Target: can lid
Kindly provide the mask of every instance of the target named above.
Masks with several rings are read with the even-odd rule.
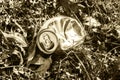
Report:
[[[41,31],[40,31],[37,38],[37,43],[38,47],[43,53],[47,54],[51,54],[57,49],[59,41],[58,43],[58,39],[54,32],[50,31],[52,30],[45,29]]]

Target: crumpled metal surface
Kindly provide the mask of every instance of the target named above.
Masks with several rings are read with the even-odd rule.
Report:
[[[39,31],[38,35],[37,36],[37,42],[36,40],[38,48],[44,53],[49,54],[54,53],[52,52],[56,51],[57,48],[61,48],[63,50],[68,50],[68,49],[73,47],[74,46],[81,44],[84,42],[84,39],[86,35],[86,31],[84,29],[83,25],[75,19],[70,17],[62,16],[57,16],[59,17],[55,17],[50,19],[46,21]]]

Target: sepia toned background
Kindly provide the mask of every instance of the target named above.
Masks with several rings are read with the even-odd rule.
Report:
[[[0,0],[0,80],[120,80],[120,0]],[[36,37],[38,36],[39,31],[46,21],[54,17],[58,17],[62,15],[73,18],[77,20],[81,24],[85,31],[85,37],[82,42],[82,44],[71,47],[67,50],[60,49],[59,45],[56,51],[51,54],[46,54],[40,51],[37,45]]]

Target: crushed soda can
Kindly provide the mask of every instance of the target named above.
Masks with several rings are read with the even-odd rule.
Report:
[[[37,42],[36,40],[38,48],[44,53],[47,54],[51,54],[57,50],[57,48],[60,48],[62,50],[68,50],[68,49],[73,47],[74,46],[79,45],[83,43],[86,35],[86,31],[85,31],[83,26],[81,22],[79,22],[75,19],[70,17],[62,16],[57,16],[59,17],[54,17],[46,21],[40,29],[37,36]]]

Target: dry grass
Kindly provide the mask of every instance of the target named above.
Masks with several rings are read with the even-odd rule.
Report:
[[[50,68],[43,77],[43,79],[50,80],[119,80],[120,78],[120,56],[119,52],[120,48],[120,1],[118,0],[81,0],[77,2],[75,2],[72,0],[73,2],[69,2],[69,0],[57,0],[57,2],[54,0],[48,1],[44,1],[38,0],[34,2],[36,0],[30,0],[26,1],[22,0],[18,1],[19,0],[11,0],[5,1],[1,2],[0,2],[1,5],[0,8],[0,60],[0,72],[0,79],[5,80],[7,79],[14,80],[34,79],[38,80],[38,78],[41,80],[41,77],[34,70],[30,70],[29,68],[24,65],[26,61],[28,54],[32,51],[34,56],[34,53],[35,49],[31,49],[34,45],[36,36],[38,31],[45,21],[50,18],[56,16],[60,15],[64,15],[76,18],[78,21],[82,22],[85,28],[88,35],[86,37],[84,44],[77,46],[69,51],[65,51],[58,53],[52,54],[53,62]],[[91,17],[98,21],[101,25],[102,26],[96,26],[98,27],[88,25],[84,25],[86,17],[86,16]],[[14,34],[18,34],[22,36],[23,41],[19,42],[20,41],[15,39],[21,38],[20,36],[16,36],[16,38],[12,38],[10,37]],[[9,34],[9,36],[3,35],[5,34]],[[27,47],[24,47],[25,44],[27,44]],[[12,59],[16,57],[18,58],[14,59]],[[16,51],[15,53],[13,52]]]

